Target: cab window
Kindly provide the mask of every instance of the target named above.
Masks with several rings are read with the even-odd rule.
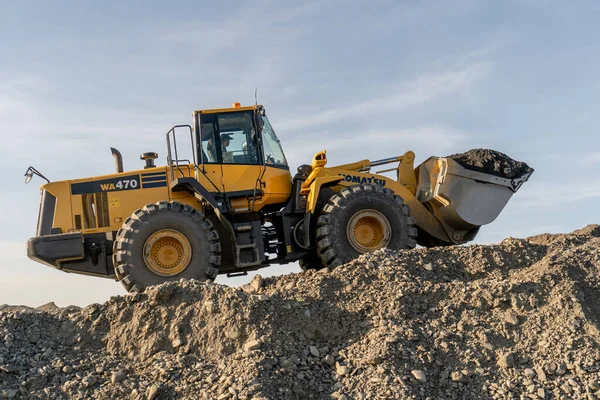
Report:
[[[203,163],[218,163],[215,143],[215,128],[216,124],[204,120],[206,119],[202,115],[201,134],[202,138],[201,142],[202,146],[202,155],[201,155]]]
[[[251,112],[227,112],[219,114],[205,114],[201,116],[202,148],[205,158],[205,163],[242,164],[259,164],[257,148],[255,144],[256,138]]]

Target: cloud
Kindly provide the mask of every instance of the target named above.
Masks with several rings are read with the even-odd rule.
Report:
[[[589,181],[573,183],[562,183],[558,185],[555,183],[543,183],[524,186],[527,190],[519,191],[511,201],[516,203],[521,207],[540,209],[554,209],[558,206],[584,201],[590,201],[597,202],[600,197],[600,180],[593,181]]]
[[[292,27],[287,22],[320,12],[326,7],[333,8],[338,1],[325,3],[320,1],[308,1],[284,7],[278,6],[277,2],[269,1],[254,1],[247,7],[240,7],[229,8],[233,13],[224,18],[220,17],[215,20],[210,19],[200,23],[196,20],[190,23],[184,23],[176,27],[169,26],[169,30],[157,37],[164,43],[202,45],[197,49],[205,54],[228,51],[233,46],[241,42],[246,43],[245,48],[252,51],[255,43],[259,47],[264,44],[264,38],[260,35],[268,32],[270,40],[281,38],[283,34],[287,35],[292,34],[302,35],[302,31]],[[261,38],[261,41],[253,43],[250,38]]]
[[[162,134],[167,130],[158,131],[154,128],[161,117],[168,120],[164,115],[143,111],[136,113],[115,109],[79,111],[79,105],[65,104],[45,104],[38,89],[51,87],[49,83],[32,76],[25,76],[17,79],[0,81],[0,128],[5,139],[0,151],[3,155],[0,162],[10,165],[22,163],[31,163],[41,158],[45,161],[59,158],[63,160],[64,168],[74,169],[67,159],[77,159],[79,154],[93,155],[86,160],[93,162],[95,154],[100,150],[108,154],[108,146],[117,144],[121,147],[139,147],[140,142],[154,141],[158,143],[164,140]]]
[[[584,166],[591,166],[600,163],[600,152],[595,152],[591,153],[587,153],[575,155],[573,157],[573,161],[578,164]]]
[[[423,160],[434,155],[442,156],[458,149],[473,136],[468,133],[448,126],[432,124],[406,128],[359,131],[353,132],[345,132],[342,140],[338,132],[322,131],[281,141],[291,165],[309,164],[314,154],[321,150],[327,150],[329,159],[337,163],[343,163],[366,158],[373,160],[402,154],[409,150],[413,150],[417,155],[417,159]]]
[[[568,152],[564,151],[563,152],[559,152],[547,154],[544,157],[547,159],[553,160],[553,163],[564,163],[567,159],[570,165],[574,165],[580,167],[588,167],[600,163],[600,152],[595,151],[591,152],[585,152],[581,151],[577,152],[572,151]]]
[[[469,56],[469,65],[457,67],[449,71],[419,76],[411,80],[394,84],[384,94],[364,99],[359,103],[348,103],[313,113],[304,112],[302,117],[278,121],[275,128],[280,134],[283,145],[291,165],[309,163],[315,152],[324,149],[328,150],[330,158],[340,158],[339,162],[343,163],[364,158],[378,159],[395,154],[399,155],[408,150],[416,151],[418,157],[427,157],[433,155],[445,155],[460,148],[473,135],[455,128],[445,123],[428,123],[412,127],[404,125],[398,115],[416,106],[424,107],[437,100],[450,95],[459,96],[470,91],[473,86],[491,73],[492,63],[485,61],[476,62]],[[370,124],[363,130],[357,130],[357,122]]]
[[[389,113],[407,109],[413,106],[427,103],[449,94],[466,90],[489,74],[492,68],[492,63],[483,61],[474,63],[468,66],[455,70],[432,75],[420,76],[410,82],[398,85],[393,85],[393,90],[379,97],[364,100],[357,104],[347,104],[304,116],[300,118],[278,122],[278,130],[295,131],[309,128],[315,126],[327,126],[339,121],[354,118],[363,118],[368,115]]]

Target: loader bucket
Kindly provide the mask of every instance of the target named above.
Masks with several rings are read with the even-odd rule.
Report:
[[[427,206],[447,229],[456,233],[449,235],[457,242],[472,240],[477,232],[478,227],[491,223],[497,218],[512,196],[528,179],[533,172],[533,169],[515,179],[509,179],[465,168],[453,159],[448,157],[431,157],[417,167],[418,186],[416,195],[419,201]],[[468,231],[472,231],[472,237],[465,237]]]

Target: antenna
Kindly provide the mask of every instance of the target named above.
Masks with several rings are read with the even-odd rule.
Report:
[[[255,95],[254,93],[255,97],[254,95],[255,99],[255,105],[256,105],[258,104],[257,99],[257,88],[255,88]]]

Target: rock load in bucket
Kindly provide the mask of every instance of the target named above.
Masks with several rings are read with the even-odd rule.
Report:
[[[191,281],[164,284],[137,294],[114,297],[104,304],[93,304],[82,309],[46,307],[40,310],[5,306],[0,312],[0,398],[101,399],[424,399],[594,399],[600,397],[600,226],[590,226],[570,234],[537,236],[526,239],[507,239],[497,245],[477,245],[392,252],[383,250],[363,256],[332,271],[309,272],[259,279],[241,288]]]
[[[481,172],[504,178],[511,179],[518,178],[528,173],[534,171],[525,162],[517,161],[502,153],[494,150],[486,149],[473,149],[463,153],[448,156],[456,161],[463,167],[474,171]]]

